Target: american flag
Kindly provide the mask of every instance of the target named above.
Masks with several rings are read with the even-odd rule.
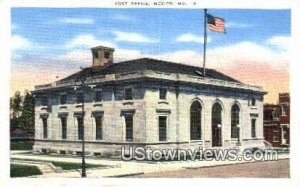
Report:
[[[209,14],[207,14],[207,23],[208,29],[213,30],[211,31],[226,33],[225,24],[225,20],[219,17],[215,17]]]

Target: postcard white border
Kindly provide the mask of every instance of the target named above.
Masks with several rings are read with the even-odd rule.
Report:
[[[200,5],[196,8],[239,8],[262,9],[292,9],[292,43],[290,69],[290,82],[291,106],[291,157],[290,161],[291,175],[291,179],[263,179],[239,178],[221,179],[205,178],[183,179],[172,178],[164,179],[129,179],[125,178],[83,179],[49,178],[45,179],[31,178],[23,178],[13,179],[9,178],[9,108],[10,51],[10,33],[11,29],[10,10],[14,7],[56,7],[73,8],[77,7],[110,8],[117,8],[113,5],[116,0],[0,0],[0,56],[1,54],[0,62],[1,66],[0,71],[1,81],[0,86],[0,114],[1,118],[0,129],[0,137],[1,141],[0,148],[1,153],[0,156],[0,186],[82,186],[148,186],[152,185],[181,186],[185,185],[198,186],[241,186],[245,187],[262,186],[300,186],[300,165],[299,161],[300,149],[300,137],[298,133],[300,130],[299,113],[300,79],[300,51],[299,47],[300,41],[300,29],[299,25],[300,21],[300,0],[227,0],[225,3],[224,0],[196,0]],[[157,7],[160,8],[179,8],[177,7]],[[139,0],[140,3],[148,0]],[[132,8],[130,6],[122,8]],[[187,0],[189,3],[194,1]]]

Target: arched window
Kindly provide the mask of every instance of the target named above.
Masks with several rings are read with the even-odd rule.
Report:
[[[212,108],[212,146],[222,146],[222,108],[220,104],[218,102],[214,104]]]
[[[202,108],[200,103],[198,101],[194,101],[191,106],[190,111],[190,139],[193,140],[200,140],[201,138],[201,112]]]
[[[219,103],[215,103],[213,106],[212,111],[212,125],[215,125],[222,124],[222,120],[221,116],[222,108],[220,104]]]
[[[238,105],[236,104],[234,104],[231,109],[231,138],[238,138],[238,129],[237,125],[239,125],[239,117],[240,109]]]

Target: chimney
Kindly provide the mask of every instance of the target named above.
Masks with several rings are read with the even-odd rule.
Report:
[[[113,56],[114,48],[112,48],[101,46],[96,46],[98,47],[91,48],[93,59],[93,67],[105,67],[113,63]]]

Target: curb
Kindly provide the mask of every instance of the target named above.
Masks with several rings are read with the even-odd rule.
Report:
[[[207,168],[214,167],[223,166],[234,165],[247,164],[251,163],[266,162],[274,162],[272,161],[248,161],[248,162],[232,163],[222,164],[218,165],[202,166],[187,166],[182,168],[187,169],[192,169]],[[288,158],[280,158],[282,159],[275,160],[273,161],[286,160],[290,158]]]
[[[112,178],[117,177],[115,178],[120,177],[124,177],[133,176],[145,174],[144,172],[137,172],[135,173],[122,174],[111,176],[104,176],[102,177]]]

